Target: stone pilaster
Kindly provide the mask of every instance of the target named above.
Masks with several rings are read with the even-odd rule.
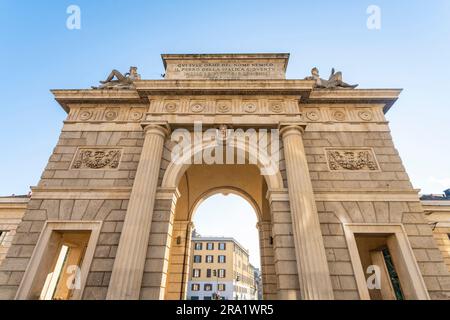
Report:
[[[174,221],[173,225],[172,240],[170,248],[170,255],[166,289],[165,298],[167,300],[185,300],[187,295],[187,286],[189,278],[189,271],[191,247],[191,235],[193,224],[190,220],[188,221]]]
[[[299,276],[297,268],[297,263],[292,225],[291,212],[289,204],[289,197],[287,189],[279,189],[275,190],[268,190],[266,196],[270,205],[271,219],[271,229],[273,258],[273,262],[276,278],[276,299],[285,300],[299,300],[301,297],[300,293]]]
[[[168,131],[165,127],[160,125],[150,124],[145,127],[145,138],[139,163],[125,218],[109,286],[108,290],[107,299],[131,300],[138,299],[140,291],[144,268],[148,243],[151,227],[159,171],[163,150],[164,141]]]
[[[158,188],[157,190],[149,241],[143,279],[141,285],[140,299],[145,300],[160,300],[165,299],[167,288],[169,282],[168,278],[169,272],[169,257],[172,255],[170,250],[173,237],[177,237],[174,234],[176,227],[174,227],[174,220],[177,201],[180,196],[178,189],[174,188]]]
[[[284,148],[288,188],[293,231],[295,248],[301,293],[301,297],[306,300],[325,300],[334,298],[332,286],[317,210],[302,138],[304,130],[300,125],[287,125],[281,128],[281,132]]]
[[[261,272],[263,288],[263,300],[272,300],[277,298],[277,278],[275,269],[274,264],[273,243],[272,232],[272,223],[269,221],[262,221],[257,223],[257,228],[259,232],[259,238],[261,257]]]

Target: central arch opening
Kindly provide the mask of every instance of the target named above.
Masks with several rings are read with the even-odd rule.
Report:
[[[200,199],[194,210],[192,219],[193,223],[191,253],[187,299],[192,300],[211,300],[215,299],[232,300],[257,300],[262,299],[262,289],[259,240],[257,227],[258,221],[257,204],[253,203],[250,196],[237,189],[225,189],[213,190]]]
[[[176,179],[179,196],[175,206],[171,241],[169,251],[165,295],[165,299],[271,299],[276,293],[276,279],[275,274],[273,244],[271,233],[272,223],[270,207],[267,198],[268,183],[256,165],[198,165],[194,164],[184,168],[182,173],[172,172],[180,178]]]

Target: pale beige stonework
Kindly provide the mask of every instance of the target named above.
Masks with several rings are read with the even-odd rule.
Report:
[[[138,299],[140,290],[145,261],[146,245],[149,239],[157,185],[157,178],[159,170],[159,165],[163,150],[164,141],[168,132],[163,126],[150,124],[145,127],[145,138],[133,188],[130,198],[122,230],[121,237],[117,251],[113,270],[108,291],[107,299]]]
[[[39,289],[34,286],[40,264],[47,259],[46,254],[52,232],[57,231],[66,231],[87,230],[91,231],[90,239],[85,252],[81,267],[80,276],[80,288],[75,290],[72,299],[77,300],[81,299],[91,265],[95,249],[97,245],[102,223],[101,221],[96,221],[92,222],[88,221],[81,221],[47,220],[31,257],[30,262],[23,277],[15,299],[24,300],[30,299],[35,296],[39,296]]]
[[[329,300],[333,299],[333,293],[320,226],[319,220],[305,153],[304,149],[302,136],[304,129],[297,125],[286,125],[281,128],[281,132],[284,148],[292,221],[292,226],[295,242],[297,264],[300,277],[301,295],[303,299],[312,300]]]
[[[263,57],[257,54],[252,55],[244,54],[211,55],[199,55],[196,59],[195,56],[177,55],[162,55],[166,71],[165,75],[165,79],[187,80],[198,79],[202,80],[237,79],[246,79],[250,80],[261,79],[284,79],[287,65],[288,54],[268,54]]]
[[[447,233],[450,221],[448,207],[422,202],[413,188],[393,142],[385,115],[397,100],[401,89],[315,89],[313,80],[285,80],[288,54],[236,55],[163,55],[166,71],[165,80],[137,80],[131,90],[53,90],[56,99],[68,114],[58,142],[37,186],[32,188],[32,196],[24,200],[12,199],[0,201],[0,222],[14,236],[13,241],[1,248],[7,255],[0,265],[0,299],[27,298],[27,279],[33,279],[47,224],[60,222],[80,228],[101,225],[91,254],[78,299],[171,299],[185,296],[187,279],[184,259],[190,248],[189,232],[194,211],[202,201],[216,193],[235,193],[249,201],[257,214],[262,268],[264,299],[367,299],[366,275],[358,263],[361,256],[350,226],[357,226],[368,233],[379,234],[381,226],[396,236],[388,240],[395,255],[403,255],[408,267],[401,270],[401,276],[411,279],[412,286],[404,289],[410,299],[450,299],[450,289]],[[170,157],[175,145],[168,130],[186,129],[192,137],[194,122],[201,122],[204,130],[227,126],[234,129],[283,129],[279,137],[280,161],[276,172],[264,176],[259,173],[267,159],[260,159],[254,164],[178,164]],[[205,141],[191,156],[211,151],[214,146]],[[230,144],[229,148],[238,152],[242,145]],[[95,151],[100,151],[101,161],[96,163]]]
[[[5,258],[14,238],[17,229],[22,219],[23,214],[26,209],[29,199],[28,197],[5,197],[0,199],[0,230],[1,234],[0,239],[0,265]]]
[[[450,272],[450,200],[443,201],[423,200],[422,203],[425,213],[427,221],[432,225],[433,229],[433,234],[434,238],[446,265]],[[438,256],[438,252],[429,252],[428,255],[432,257]]]

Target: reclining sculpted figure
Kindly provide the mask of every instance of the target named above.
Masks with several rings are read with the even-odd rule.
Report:
[[[120,72],[114,69],[104,81],[100,81],[101,85],[98,87],[91,87],[94,89],[129,89],[133,87],[133,81],[142,79],[141,77],[137,72],[137,67],[132,66],[129,71],[124,75]]]
[[[328,80],[327,80],[320,78],[319,74],[319,70],[315,67],[311,70],[311,76],[306,77],[305,80],[314,80],[315,82],[315,87],[318,88],[327,89],[348,88],[353,89],[357,87],[359,85],[351,85],[344,82],[343,83],[342,76],[342,72],[335,72],[334,68],[332,69],[331,74]]]

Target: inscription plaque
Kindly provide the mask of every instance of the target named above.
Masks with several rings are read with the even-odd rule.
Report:
[[[265,55],[238,55],[231,57],[228,55],[163,55],[164,64],[166,68],[165,79],[172,80],[193,79],[212,80],[255,79],[285,79],[285,73],[288,59],[288,55],[280,54],[273,55],[269,54]]]

